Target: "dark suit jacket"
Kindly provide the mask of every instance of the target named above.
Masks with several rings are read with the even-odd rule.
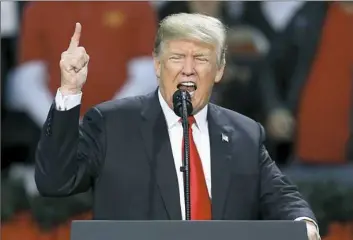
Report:
[[[94,199],[93,213],[95,219],[122,220],[181,220],[181,214],[177,178],[165,119],[156,92],[148,95],[103,103],[93,108],[85,115],[82,125],[79,128],[79,106],[67,111],[57,111],[53,105],[48,115],[38,147],[36,158],[35,178],[39,192],[43,195],[54,197],[71,195],[93,189]],[[263,129],[258,123],[242,115],[209,103],[208,117],[211,148],[212,208],[212,219],[245,220],[268,219],[278,219],[293,220],[298,217],[305,216],[315,220],[314,215],[295,187],[282,174],[273,162],[262,144],[265,138]],[[222,141],[222,132],[229,137],[229,142]]]

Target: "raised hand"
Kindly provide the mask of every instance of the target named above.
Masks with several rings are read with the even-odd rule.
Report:
[[[76,23],[75,30],[73,35],[69,46],[67,50],[62,53],[60,62],[61,74],[61,85],[60,90],[63,95],[76,94],[80,92],[87,78],[88,68],[89,56],[86,52],[85,48],[79,45],[82,27],[80,23]]]

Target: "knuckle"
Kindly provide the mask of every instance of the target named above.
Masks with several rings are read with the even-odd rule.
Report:
[[[66,51],[62,52],[61,57],[61,59],[65,59],[68,55],[68,53],[69,52]]]
[[[60,60],[59,65],[62,67],[66,66],[65,65],[65,61],[64,60]]]
[[[86,55],[86,51],[84,47],[80,46],[78,49],[78,51],[79,53],[84,55],[85,53]]]
[[[81,56],[81,58],[79,60],[80,64],[83,65],[87,62],[87,59],[85,55]]]
[[[69,69],[70,68],[70,64],[68,64],[68,62],[63,60],[61,61],[60,62],[60,67],[63,69]]]

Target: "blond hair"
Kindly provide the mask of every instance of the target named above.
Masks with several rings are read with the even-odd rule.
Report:
[[[199,14],[178,13],[180,14],[174,14],[167,17],[161,21],[157,34],[155,42],[154,51],[155,56],[159,56],[162,50],[163,45],[166,41],[178,39],[184,39],[197,40],[206,43],[211,44],[216,46],[217,52],[217,62],[220,66],[225,64],[226,40],[226,28],[221,21],[213,17],[208,16]]]

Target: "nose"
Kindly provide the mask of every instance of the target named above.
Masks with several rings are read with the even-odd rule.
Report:
[[[194,74],[195,72],[194,67],[194,63],[192,58],[188,57],[187,57],[184,62],[183,68],[182,70],[182,74],[186,76],[189,76]]]

